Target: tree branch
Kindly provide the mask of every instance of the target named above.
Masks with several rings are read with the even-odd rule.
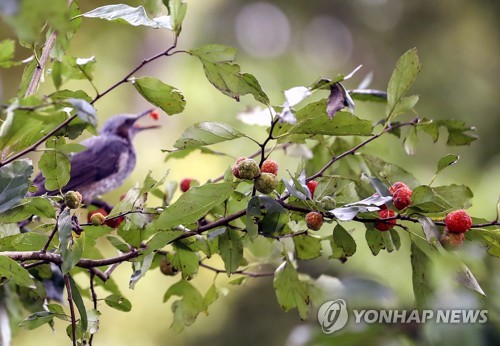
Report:
[[[247,276],[252,277],[265,277],[274,276],[274,272],[262,272],[258,273],[245,271],[241,270],[237,270],[232,274],[238,274]],[[219,269],[203,263],[204,262],[200,262],[199,265],[204,268],[211,270],[218,274],[221,273],[226,273],[226,270]]]
[[[65,274],[64,276],[64,280],[67,292],[69,306],[70,308],[71,321],[72,333],[72,342],[73,346],[77,346],[76,333],[76,319],[73,302],[72,293],[69,274]]]

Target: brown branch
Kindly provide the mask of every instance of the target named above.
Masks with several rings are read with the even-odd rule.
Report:
[[[73,301],[72,295],[72,291],[71,287],[69,274],[65,274],[64,276],[64,280],[67,292],[67,297],[70,309],[71,320],[72,336],[72,342],[73,346],[77,346],[76,333],[76,319]]]
[[[56,221],[56,223],[53,230],[49,236],[45,244],[41,250],[41,252],[46,252],[47,249],[50,244],[50,243],[57,232],[58,230],[58,224]]]
[[[252,277],[265,277],[274,276],[274,272],[262,272],[258,273],[245,271],[241,270],[237,270],[232,274],[238,274],[247,276]],[[204,268],[211,270],[218,274],[221,273],[226,273],[226,270],[216,268],[209,265],[205,264],[202,262],[200,262],[199,265]]]
[[[406,126],[415,126],[419,121],[418,117],[407,122],[393,125],[394,126],[389,126],[379,133],[369,138],[352,148],[337,156],[332,157],[332,159],[321,169],[316,173],[306,179],[306,182],[322,176],[324,172],[336,162],[345,157],[349,155],[353,154],[358,150],[384,134],[393,130]]]

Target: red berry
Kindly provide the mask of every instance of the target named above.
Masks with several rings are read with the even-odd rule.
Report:
[[[305,218],[307,227],[312,230],[316,230],[315,231],[320,229],[324,221],[323,215],[321,213],[313,211],[308,213]]]
[[[125,218],[122,216],[108,220],[105,221],[104,224],[112,228],[116,228],[123,222]]]
[[[241,179],[240,174],[239,176],[239,171],[238,167],[239,163],[247,159],[247,157],[241,157],[239,158],[238,158],[232,168],[233,174],[235,177]]]
[[[396,191],[401,188],[408,188],[408,186],[402,182],[395,182],[390,188],[389,186],[389,191],[391,195],[394,195],[395,191]]]
[[[472,219],[465,210],[457,210],[452,212],[451,212],[446,216],[445,220],[445,224],[448,231],[452,233],[463,233],[467,231],[471,228],[472,224]]]
[[[103,208],[99,208],[101,209],[93,210],[88,212],[87,220],[90,224],[92,215],[99,213],[103,215],[103,216],[107,216],[109,214]]]
[[[396,219],[390,219],[392,220],[381,221],[376,223],[375,228],[376,228],[381,231],[386,231],[392,228],[396,225],[397,221]],[[393,217],[396,215],[394,211],[389,209],[385,209],[387,210],[379,210],[378,213],[381,219],[382,218],[388,218]]]
[[[261,172],[264,173],[270,173],[276,175],[278,174],[278,164],[274,161],[269,159],[264,161],[261,167]]]
[[[189,190],[192,179],[188,178],[185,178],[181,180],[180,185],[180,190],[183,192],[185,192]]]
[[[160,114],[157,109],[154,110],[149,113],[149,115],[152,119],[157,120],[159,119]]]
[[[312,199],[314,197],[314,193],[317,185],[318,185],[318,182],[317,182],[313,180],[312,180],[308,182],[307,181],[307,186],[310,192],[311,196]]]
[[[446,231],[442,236],[440,240],[440,241],[444,248],[448,249],[449,250],[454,250],[459,248],[463,243],[465,238],[464,233],[451,233]]]
[[[401,210],[409,206],[411,203],[412,190],[408,188],[402,187],[401,187],[394,192],[393,197],[393,202],[395,206],[398,210]]]

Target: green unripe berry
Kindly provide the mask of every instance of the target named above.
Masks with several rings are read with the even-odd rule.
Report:
[[[238,167],[238,172],[239,178],[244,179],[252,180],[259,176],[260,172],[260,169],[258,165],[255,160],[251,159],[245,159],[238,164],[237,169]]]
[[[80,205],[82,201],[82,195],[77,191],[68,191],[64,196],[64,203],[68,208],[73,209],[77,209]]]
[[[103,214],[99,213],[94,213],[90,218],[90,223],[91,221],[92,225],[97,226],[103,224],[106,218]]]
[[[255,180],[255,186],[256,190],[264,194],[268,194],[275,190],[278,184],[278,179],[274,174],[270,173],[261,173]]]
[[[321,208],[322,208],[325,210],[330,210],[335,209],[336,205],[336,202],[334,198],[330,196],[324,196],[318,201]]]

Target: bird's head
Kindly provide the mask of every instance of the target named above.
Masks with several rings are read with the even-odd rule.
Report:
[[[137,133],[143,130],[150,129],[159,128],[159,125],[154,125],[142,126],[136,123],[138,120],[147,115],[153,110],[150,109],[146,111],[139,114],[121,114],[113,116],[106,121],[103,126],[100,132],[101,135],[117,135],[127,139],[132,140]]]

